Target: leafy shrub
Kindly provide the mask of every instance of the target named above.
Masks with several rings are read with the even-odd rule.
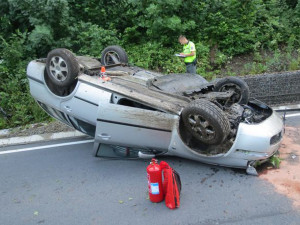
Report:
[[[210,50],[209,46],[202,43],[203,42],[199,42],[195,44],[197,57],[197,73],[201,74],[205,74],[208,69],[209,71],[212,67],[210,65]]]
[[[6,115],[2,115],[0,125],[0,129],[22,125],[32,122],[38,121],[42,121],[48,118],[48,117],[39,107],[34,101],[29,92],[28,81],[26,77],[25,65],[19,67],[13,70],[13,73],[9,74],[6,73],[7,67],[6,69],[1,64],[0,71],[0,75],[8,75],[4,80],[5,84],[2,83],[0,86],[0,97],[1,101],[0,106],[4,111]]]
[[[180,52],[179,48],[175,49],[165,48],[161,44],[157,43],[148,43],[141,45],[129,45],[125,46],[127,52],[131,63],[133,63],[138,66],[155,70],[160,71],[164,73],[173,73],[178,72],[180,73],[185,71],[185,66],[183,62],[179,58],[174,56],[174,54]]]
[[[188,2],[184,2],[181,0],[170,0],[166,1],[150,0],[140,0],[142,1],[128,0],[128,6],[130,10],[127,13],[127,17],[131,17],[132,23],[135,26],[137,34],[138,32],[141,34],[137,35],[142,39],[137,41],[153,41],[158,42],[166,46],[175,46],[172,43],[176,42],[179,35],[185,33],[190,33],[196,29],[196,23],[191,15],[180,16],[180,12],[184,13],[184,10],[196,1]],[[129,30],[127,28],[127,35]],[[191,7],[189,10],[193,9]],[[134,17],[132,17],[133,13]]]
[[[70,29],[72,34],[72,43],[71,47],[76,53],[84,55],[89,55],[97,57],[100,57],[102,51],[106,46],[111,45],[120,44],[116,30],[107,30],[89,22],[87,23],[81,21],[72,28]]]
[[[17,126],[36,121],[42,121],[48,118],[48,117],[39,107],[34,101],[29,92],[28,81],[26,75],[26,66],[27,64],[26,51],[23,46],[27,38],[27,34],[18,32],[19,33],[15,34],[7,41],[2,38],[1,41],[3,48],[0,55],[1,60],[0,63],[0,105],[1,109],[0,116],[0,129]]]
[[[300,69],[300,53],[295,53],[295,49],[300,48],[300,2],[293,0],[254,0],[250,1],[230,0],[188,0],[138,0],[85,0],[81,1],[71,0],[8,0],[0,2],[0,115],[2,109],[11,117],[0,117],[0,127],[12,126],[46,119],[48,118],[33,101],[29,93],[25,70],[27,63],[32,59],[39,57],[45,57],[50,50],[59,47],[68,48],[77,54],[94,56],[99,57],[103,48],[109,45],[121,44],[127,51],[131,62],[139,66],[167,73],[178,73],[185,72],[185,66],[183,60],[172,55],[181,51],[182,47],[178,44],[177,39],[180,34],[184,34],[196,44],[197,54],[197,72],[208,79],[212,79],[223,72],[227,62],[233,57],[242,54],[254,53],[254,62],[250,62],[244,66],[243,74],[271,71],[291,70]],[[227,68],[227,75],[235,75],[231,68]],[[261,53],[265,51],[275,52],[272,56]]]
[[[28,42],[27,46],[28,50],[32,52],[36,55],[39,55],[46,56],[49,50],[54,43],[53,33],[52,28],[46,25],[37,25],[31,32],[28,37]]]

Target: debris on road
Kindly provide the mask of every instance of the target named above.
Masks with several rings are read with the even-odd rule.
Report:
[[[262,171],[259,177],[273,184],[276,189],[279,193],[283,194],[292,199],[295,207],[300,207],[300,163],[299,159],[300,153],[300,128],[286,127],[286,132],[283,138],[283,141],[279,150],[280,154],[282,161],[280,165],[280,169],[276,169],[266,170]]]

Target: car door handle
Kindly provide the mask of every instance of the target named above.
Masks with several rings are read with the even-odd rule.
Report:
[[[111,138],[111,136],[107,134],[101,133],[103,134],[98,134],[97,136],[101,138],[103,140],[110,140]]]
[[[73,111],[72,110],[69,106],[64,106],[65,109],[69,112]]]

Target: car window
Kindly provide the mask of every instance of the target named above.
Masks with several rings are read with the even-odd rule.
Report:
[[[96,126],[88,123],[72,116],[67,115],[69,116],[68,117],[73,126],[76,129],[90,136],[95,136]]]
[[[38,101],[38,104],[49,114],[62,122],[69,124],[70,124],[64,113],[63,113],[60,111],[51,107],[50,107],[47,105],[43,103]]]

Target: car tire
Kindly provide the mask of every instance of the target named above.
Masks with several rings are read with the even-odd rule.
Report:
[[[127,54],[123,48],[119,46],[115,45],[113,46],[109,46],[104,49],[101,54],[101,64],[106,66],[107,65],[111,65],[121,63],[127,64],[128,62],[128,58]]]
[[[226,103],[228,107],[229,106],[235,103],[242,104],[247,104],[249,100],[250,93],[249,88],[246,82],[243,80],[239,78],[233,77],[229,77],[227,78],[223,78],[217,81],[214,87],[214,91],[219,92],[224,92],[232,90],[234,90],[235,94],[231,97],[231,99]]]
[[[68,87],[73,84],[76,80],[78,76],[80,69],[79,64],[75,56],[72,52],[67,49],[62,48],[58,48],[53,50],[48,53],[46,61],[46,68],[48,76],[54,85],[56,85],[60,87]]]
[[[197,99],[199,100],[192,101],[187,107],[183,109],[182,113],[182,117],[183,123],[187,129],[190,134],[199,141],[205,144],[209,144],[214,145],[219,144],[223,142],[230,132],[230,124],[227,118],[221,109],[211,102],[207,100],[203,99]]]

